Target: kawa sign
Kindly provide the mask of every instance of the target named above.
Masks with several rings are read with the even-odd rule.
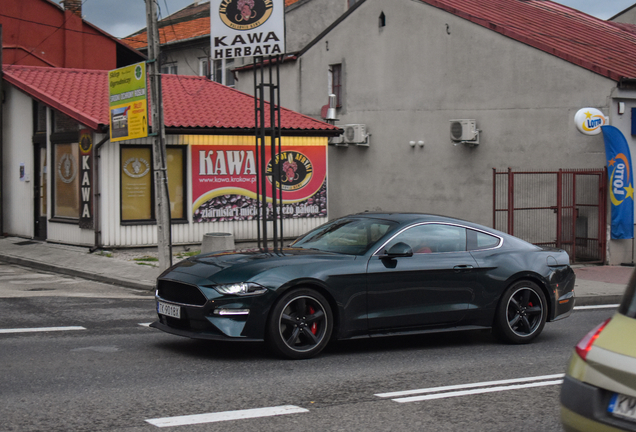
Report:
[[[192,154],[193,221],[198,222],[235,221],[256,219],[257,213],[257,184],[255,151],[253,145],[234,145],[191,145]],[[288,218],[301,218],[326,217],[326,146],[299,146],[287,145],[275,158],[275,165],[268,159],[266,172],[267,180],[267,201],[271,213],[271,193],[272,181],[280,182],[283,193],[283,217]],[[280,175],[275,168],[280,163]]]
[[[285,48],[284,0],[211,0],[210,8],[212,59],[224,59],[255,56],[284,54]]]

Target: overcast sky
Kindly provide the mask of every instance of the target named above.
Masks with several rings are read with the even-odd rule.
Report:
[[[146,27],[145,0],[84,0],[82,12],[86,20],[114,36],[121,38],[129,35],[141,29]],[[584,12],[602,19],[607,19],[634,4],[636,0],[558,0],[557,2],[580,10]],[[158,0],[160,11],[160,17],[165,17],[193,3],[195,0]]]

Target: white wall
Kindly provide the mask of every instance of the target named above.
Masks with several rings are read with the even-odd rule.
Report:
[[[32,238],[34,234],[34,202],[33,179],[34,167],[32,138],[33,134],[33,110],[32,99],[12,86],[5,84],[4,89],[5,94],[3,122],[3,183],[4,195],[2,204],[4,231],[10,235]],[[20,166],[23,162],[29,181],[20,181]]]

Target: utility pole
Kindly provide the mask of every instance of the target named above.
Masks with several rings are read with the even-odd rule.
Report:
[[[157,11],[156,0],[146,0],[148,51],[147,69],[150,82],[151,93],[152,133],[148,135],[153,137],[153,153],[155,208],[155,215],[157,223],[158,254],[160,270],[164,270],[172,265],[171,240],[171,227],[166,158],[165,133],[159,57],[159,48],[160,44],[157,21]]]

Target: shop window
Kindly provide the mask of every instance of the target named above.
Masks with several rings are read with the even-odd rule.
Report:
[[[53,217],[66,218],[75,220],[79,219],[80,206],[79,193],[79,147],[78,143],[59,143],[53,145],[53,167],[54,171],[53,192]]]
[[[186,182],[185,178],[186,174],[185,163],[185,151],[186,147],[182,146],[178,147],[171,147],[167,148],[167,161],[168,183],[171,214],[171,219],[176,220],[185,220],[185,186]]]
[[[121,219],[123,223],[150,223],[155,221],[154,203],[154,174],[152,156],[152,148],[148,146],[121,146]],[[171,219],[178,221],[185,221],[185,190],[185,165],[186,159],[184,146],[167,147],[167,162],[168,184],[171,213]]]

